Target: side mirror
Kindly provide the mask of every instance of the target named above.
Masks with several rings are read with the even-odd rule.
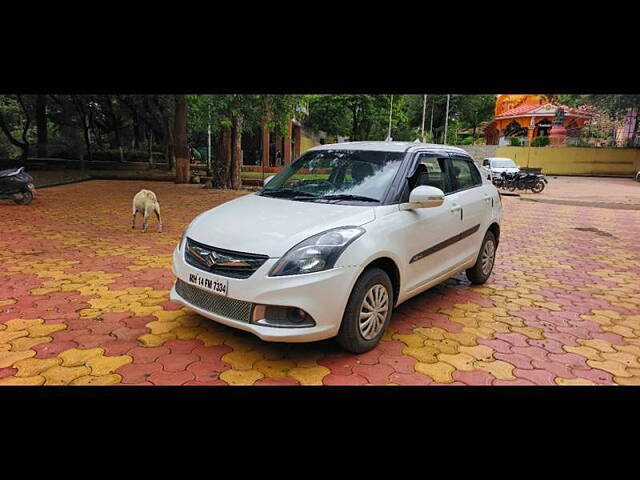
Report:
[[[426,208],[437,207],[443,204],[445,195],[443,191],[435,187],[429,186],[419,186],[411,191],[408,203],[401,204],[401,210],[411,210],[421,208]]]
[[[275,175],[272,175],[264,179],[263,183],[263,187],[266,186],[269,181],[274,178]]]

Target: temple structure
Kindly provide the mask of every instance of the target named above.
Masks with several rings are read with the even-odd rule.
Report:
[[[559,104],[553,96],[545,95],[497,95],[494,119],[486,126],[484,131],[487,145],[509,145],[509,137],[519,137],[526,140],[529,144],[536,136],[551,136],[553,145],[560,145],[569,144],[578,139],[586,121],[591,118],[590,114],[578,109]],[[558,117],[562,123],[554,126],[554,122]],[[563,114],[557,115],[559,110],[562,110]]]

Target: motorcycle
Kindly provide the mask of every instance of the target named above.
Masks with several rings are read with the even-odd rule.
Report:
[[[510,173],[502,172],[500,176],[494,177],[493,182],[495,186],[512,192],[516,190],[530,190],[534,193],[539,193],[543,191],[548,181],[542,173],[527,173],[523,172],[515,173]]]
[[[0,171],[0,199],[12,199],[16,204],[25,205],[30,204],[35,195],[35,188],[33,184],[33,177],[24,171],[24,166],[16,169],[11,169]]]

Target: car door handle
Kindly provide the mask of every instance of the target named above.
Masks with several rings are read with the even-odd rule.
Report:
[[[459,205],[455,205],[451,207],[450,211],[454,213],[460,211],[462,208],[463,207]]]

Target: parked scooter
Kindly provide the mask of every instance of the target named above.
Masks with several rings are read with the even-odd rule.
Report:
[[[24,172],[24,166],[16,169],[11,169],[0,171],[0,199],[12,199],[16,204],[25,205],[30,204],[35,195],[35,188],[33,184],[33,178],[28,173]]]

